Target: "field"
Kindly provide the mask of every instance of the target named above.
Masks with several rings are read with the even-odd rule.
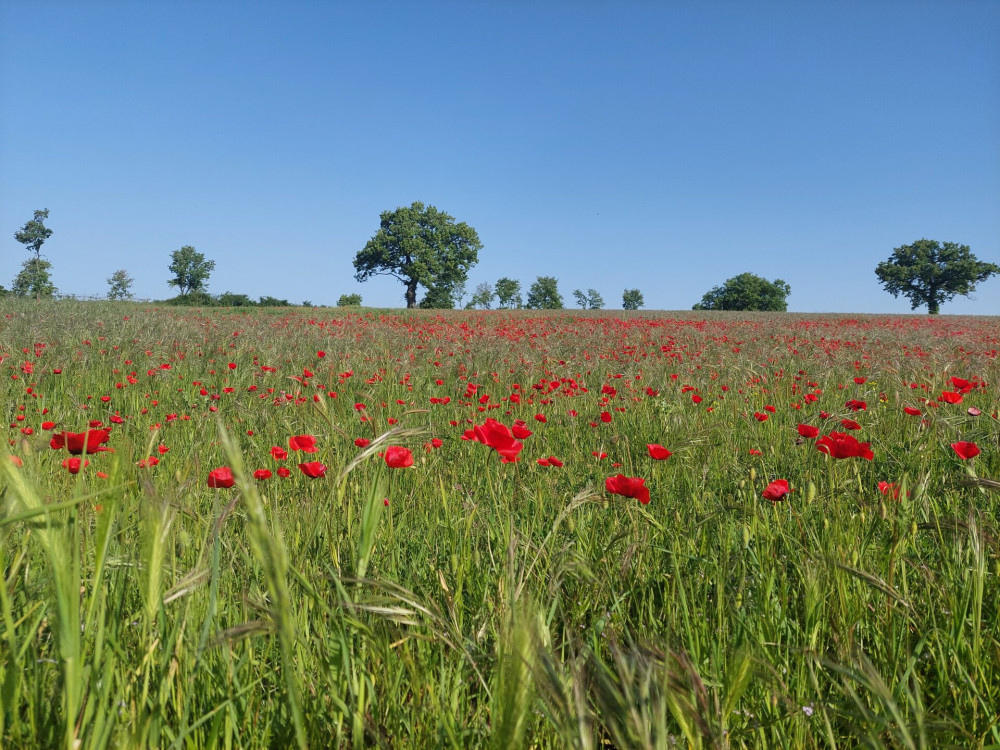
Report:
[[[343,309],[186,310],[127,304],[5,303],[0,319],[0,362],[9,427],[0,462],[0,745],[5,748],[546,747],[1000,747],[1000,420],[1000,320],[981,318],[697,314],[347,311]]]

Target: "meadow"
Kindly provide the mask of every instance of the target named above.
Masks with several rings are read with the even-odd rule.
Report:
[[[8,427],[0,462],[0,746],[7,748],[493,747],[498,748],[887,748],[1000,747],[1000,420],[1000,319],[935,316],[486,311],[447,313],[334,309],[193,310],[124,303],[4,302],[0,316],[0,368]]]

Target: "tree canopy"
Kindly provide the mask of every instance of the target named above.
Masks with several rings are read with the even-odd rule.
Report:
[[[50,297],[59,292],[52,282],[49,272],[52,265],[47,259],[35,257],[24,261],[22,268],[13,281],[11,291],[18,296],[33,296],[36,300],[42,297]]]
[[[604,304],[603,298],[597,290],[589,288],[586,293],[579,289],[574,290],[573,295],[578,305],[583,309],[589,309],[598,310],[603,308]]]
[[[786,297],[790,294],[790,286],[780,278],[770,282],[759,276],[748,272],[728,279],[723,285],[714,287],[704,295],[701,301],[692,307],[696,310],[740,311],[787,311]]]
[[[206,290],[207,281],[215,266],[215,261],[205,259],[203,254],[197,252],[193,246],[184,246],[172,253],[172,261],[168,269],[175,277],[167,281],[168,285],[177,287],[180,295],[186,295],[193,292],[202,292]]]
[[[557,288],[557,281],[556,277],[540,277],[530,286],[525,307],[529,309],[563,309],[563,299]]]
[[[27,250],[34,253],[36,260],[40,258],[40,250],[45,241],[53,234],[53,230],[44,225],[44,221],[49,215],[49,209],[34,210],[34,218],[26,223],[15,235],[15,239],[20,243],[25,245]]]
[[[623,293],[623,310],[637,310],[644,306],[644,298],[640,290],[636,288],[637,289],[625,289]]]
[[[494,288],[498,302],[499,309],[510,309],[521,308],[523,304],[521,293],[521,286],[520,281],[506,277],[502,277],[498,279]]]
[[[876,267],[875,272],[886,291],[896,297],[901,294],[909,299],[914,310],[923,305],[927,305],[929,314],[938,314],[941,304],[950,300],[957,295],[968,296],[974,291],[977,284],[1000,272],[1000,265],[978,261],[967,246],[949,242],[941,243],[933,240],[921,239],[911,244],[895,248],[892,255]]]
[[[109,287],[107,295],[107,299],[112,300],[121,300],[132,299],[133,295],[131,288],[134,280],[125,269],[117,269],[107,280]]]
[[[376,275],[386,275],[396,278],[404,284],[407,308],[417,307],[417,285],[428,288],[429,303],[440,307],[446,298],[454,305],[452,290],[456,285],[466,281],[469,269],[478,262],[478,251],[483,247],[475,230],[463,222],[456,224],[453,216],[415,201],[412,205],[381,213],[379,230],[357,255],[354,262],[356,280],[360,282]]]

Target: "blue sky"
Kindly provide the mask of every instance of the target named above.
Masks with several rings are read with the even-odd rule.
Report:
[[[103,295],[114,269],[128,269],[138,297],[166,299],[170,252],[188,244],[217,262],[208,289],[334,305],[341,294],[359,292],[367,305],[403,306],[403,286],[391,278],[356,283],[351,260],[378,228],[379,213],[420,199],[475,227],[484,245],[468,286],[510,275],[527,288],[538,275],[555,276],[568,307],[575,288],[597,288],[610,308],[620,307],[624,288],[639,287],[650,309],[688,310],[708,289],[745,270],[790,283],[789,310],[808,312],[910,312],[909,302],[884,293],[872,271],[894,248],[924,237],[967,244],[980,259],[1000,262],[1000,2],[827,2],[318,2],[33,2],[0,2],[0,282],[8,286],[28,254],[12,237],[37,208],[48,208],[53,236],[44,247],[60,292]],[[943,313],[1000,315],[1000,277],[981,284],[973,300],[956,298]]]

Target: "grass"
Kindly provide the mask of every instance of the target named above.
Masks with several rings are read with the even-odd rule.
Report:
[[[18,748],[201,747],[754,747],[879,748],[1000,747],[1000,624],[998,620],[1000,429],[996,414],[1000,320],[964,318],[692,314],[377,313],[324,310],[187,310],[100,303],[9,304],[0,320],[0,357],[10,429],[0,474],[0,746]],[[875,459],[832,459],[795,431],[799,423],[837,431],[843,418],[856,419]],[[113,427],[108,447],[75,475],[61,466],[68,453],[48,447],[53,431],[83,432],[91,419]],[[461,434],[489,417],[530,428],[518,463],[504,464],[493,450]],[[605,492],[604,479],[620,472],[647,480],[650,504]],[[277,461],[269,451],[295,435],[315,435],[318,453]],[[379,454],[392,444],[412,448],[415,466],[390,470]],[[958,405],[937,401],[954,376],[976,382]],[[208,488],[208,472],[224,465],[234,470],[234,488]],[[763,488],[780,477],[794,488],[782,503],[763,499]],[[980,456],[962,461],[949,446],[959,440],[978,443]],[[309,480],[295,465],[317,459],[328,467],[325,477]],[[649,458],[646,444],[662,444],[674,454],[663,462]],[[254,480],[253,471],[281,467],[291,476]],[[867,402],[862,412],[844,406],[850,398]],[[539,466],[552,455],[564,466]]]

